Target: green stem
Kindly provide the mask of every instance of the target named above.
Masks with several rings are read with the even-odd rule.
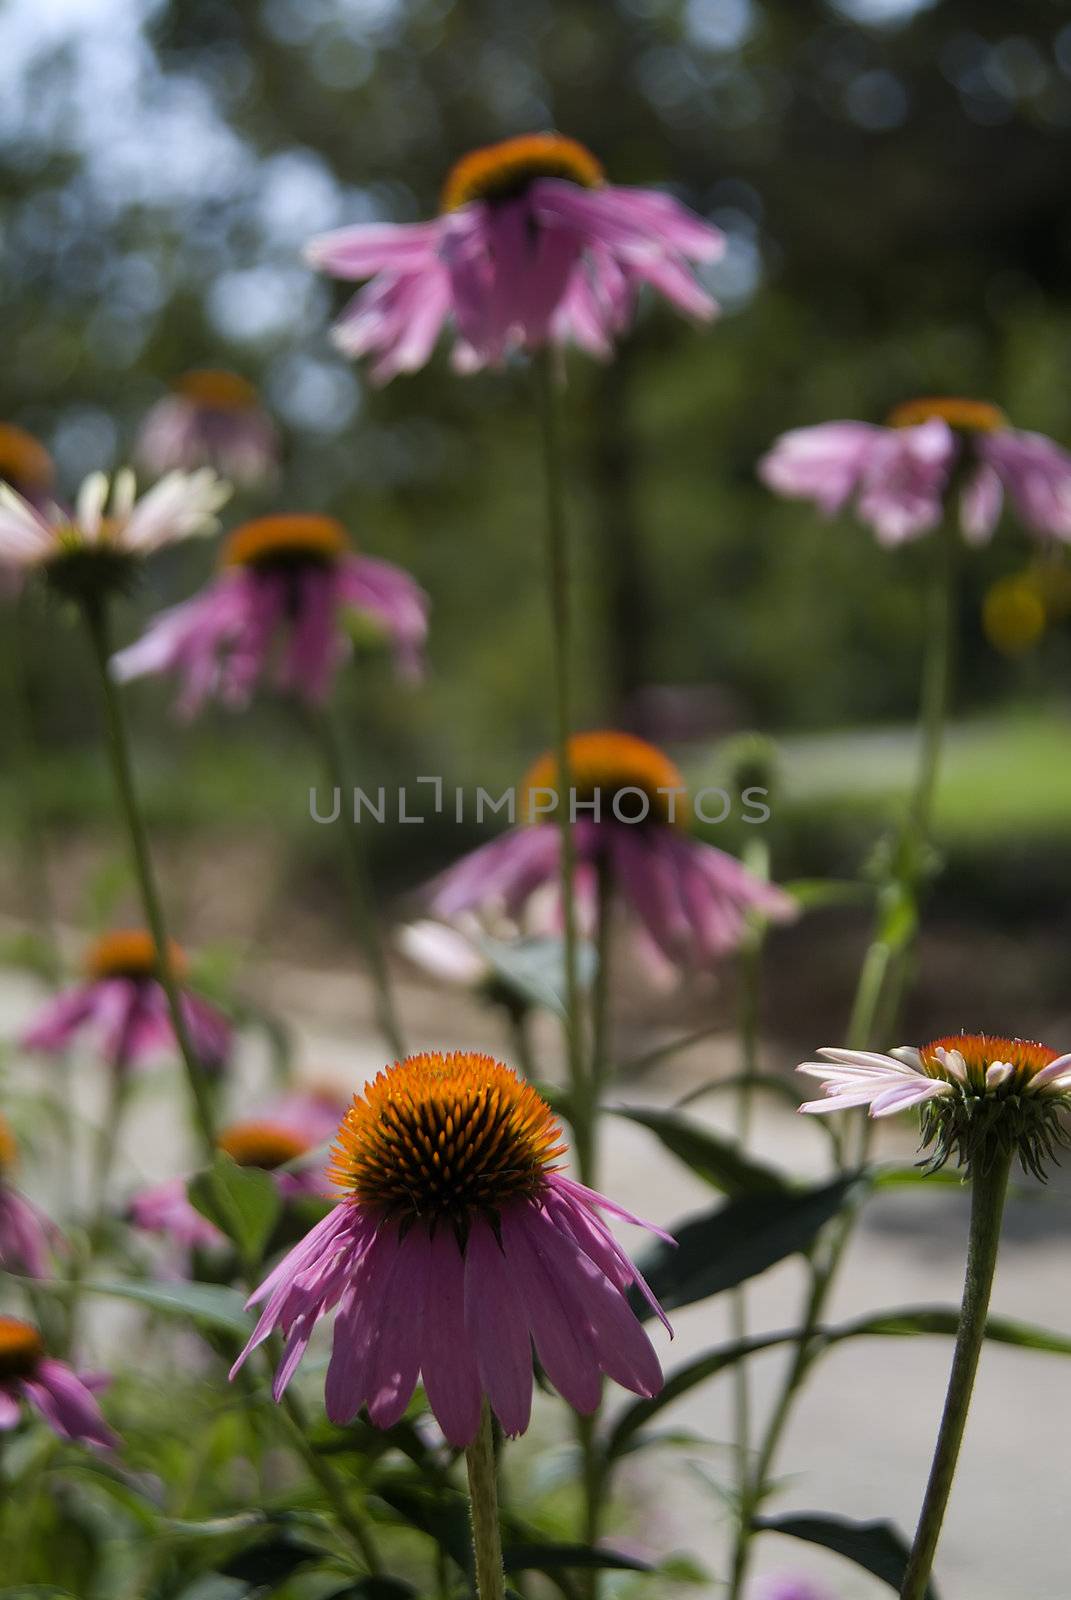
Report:
[[[126,1103],[129,1084],[129,1066],[113,1061],[110,1065],[110,1075],[107,1098],[102,1121],[98,1130],[92,1181],[90,1240],[90,1251],[93,1255],[101,1249],[106,1228],[109,1184],[118,1146],[118,1138]]]
[[[352,919],[373,979],[377,1024],[396,1060],[404,1059],[406,1052],[402,1030],[395,1005],[390,975],[379,930],[367,866],[356,823],[346,813],[354,792],[349,756],[340,729],[328,710],[312,715],[314,731],[321,750],[329,784],[340,792],[344,825],[346,881]]]
[[[739,1018],[738,1023],[741,1058],[741,1079],[736,1096],[735,1132],[741,1147],[746,1147],[751,1131],[755,1079],[758,1070],[759,1004],[762,946],[762,933],[755,929],[741,953]],[[734,1448],[739,1503],[742,1507],[749,1494],[751,1437],[749,1364],[737,1362],[733,1374]],[[734,1342],[746,1340],[748,1333],[747,1294],[744,1284],[732,1291],[730,1302],[730,1330]]]
[[[490,1410],[485,1399],[478,1435],[465,1452],[470,1497],[471,1523],[477,1600],[505,1600],[505,1586],[498,1504],[496,1468]]]
[[[137,797],[129,735],[121,698],[108,669],[111,651],[106,601],[87,597],[82,607],[97,670],[106,726],[108,748],[118,797],[128,832],[144,914],[156,948],[159,979],[167,1001],[171,1023],[185,1068],[198,1136],[210,1160],[214,1153],[214,1119],[209,1081],[193,1047],[182,1004],[180,988],[174,970],[170,940],[151,855],[146,827]]]
[[[1012,1157],[1011,1150],[995,1153],[988,1169],[973,1172],[970,1224],[965,1277],[960,1320],[944,1408],[917,1529],[904,1576],[900,1600],[924,1600],[957,1465],[985,1333],[986,1322],[1000,1242],[1001,1226]]]
[[[578,940],[575,901],[575,848],[572,823],[572,781],[569,742],[572,731],[571,681],[571,613],[569,587],[569,545],[565,517],[560,442],[551,351],[545,348],[533,357],[532,368],[544,468],[546,515],[546,553],[554,661],[554,740],[558,796],[556,816],[561,835],[561,890],[563,911],[566,1014],[564,1027],[571,1090],[577,1117],[574,1128],[578,1166],[583,1182],[593,1181],[593,1132],[583,1110],[586,1106],[578,965]]]
[[[12,603],[3,628],[7,695],[7,747],[14,775],[13,799],[20,842],[19,863],[30,908],[30,919],[40,936],[46,979],[54,989],[62,979],[62,964],[56,931],[56,921],[48,875],[46,850],[38,811],[39,807],[36,746],[34,737],[32,707],[25,667],[23,644],[26,631],[25,592]]]
[[[939,531],[939,546],[928,597],[925,653],[920,694],[919,756],[914,787],[888,879],[880,895],[876,929],[863,961],[849,1025],[850,1048],[873,1048],[876,1019],[883,1014],[890,1033],[896,1020],[883,1001],[890,974],[898,973],[908,940],[889,938],[891,917],[908,896],[913,903],[924,871],[924,857],[930,831],[950,696],[956,613],[957,534],[950,517]],[[816,1335],[854,1227],[858,1208],[854,1204],[831,1224],[812,1261],[809,1297],[792,1360],[764,1432],[741,1506],[727,1600],[740,1600],[747,1574],[754,1517],[765,1496],[774,1462],[797,1395],[821,1345]],[[869,1146],[870,1124],[865,1114],[860,1115],[857,1148],[850,1158],[841,1140],[841,1166],[864,1162]]]

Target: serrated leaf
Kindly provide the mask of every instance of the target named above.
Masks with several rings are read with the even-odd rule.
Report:
[[[840,1211],[861,1183],[858,1174],[852,1174],[823,1186],[741,1196],[720,1207],[670,1227],[677,1247],[660,1243],[647,1252],[639,1264],[654,1293],[667,1310],[683,1307],[737,1286],[789,1256],[808,1249],[822,1228]],[[637,1315],[645,1319],[652,1314],[643,1297],[633,1290],[629,1297]]]
[[[664,1147],[706,1182],[729,1196],[785,1191],[786,1179],[774,1169],[749,1157],[737,1142],[724,1137],[676,1111],[626,1107],[616,1108],[615,1113],[645,1127],[657,1137]]]
[[[259,1262],[281,1211],[282,1201],[271,1174],[257,1168],[240,1166],[223,1151],[218,1151],[210,1166],[192,1177],[186,1186],[190,1203],[233,1242],[243,1262],[254,1264]]]
[[[776,1532],[822,1546],[853,1562],[898,1591],[901,1587],[909,1551],[907,1543],[892,1523],[880,1520],[861,1522],[818,1514],[790,1514],[785,1516],[756,1518],[753,1525],[758,1530]],[[926,1591],[926,1600],[938,1600],[932,1580]]]

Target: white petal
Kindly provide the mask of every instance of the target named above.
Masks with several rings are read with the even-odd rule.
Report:
[[[164,476],[134,507],[121,534],[122,547],[131,553],[148,554],[166,545],[195,534],[212,532],[217,527],[215,514],[231,494],[231,486],[219,479],[210,468],[190,474],[177,471]]]
[[[106,475],[99,471],[91,474],[81,483],[76,502],[76,521],[87,542],[94,543],[99,539],[103,510],[108,497],[109,483]]]
[[[985,1085],[987,1089],[992,1089],[997,1087],[1011,1076],[1015,1069],[1011,1063],[997,1061],[988,1065],[986,1072]]]
[[[893,1049],[890,1054],[897,1059],[916,1071],[924,1072],[920,1052],[917,1047],[901,1046]]]
[[[1055,1083],[1059,1083],[1065,1075],[1071,1073],[1071,1052],[1056,1059],[1033,1076],[1025,1087],[1025,1092],[1029,1092],[1042,1087],[1051,1086]]]
[[[831,1047],[821,1047],[817,1053],[826,1059],[848,1065],[856,1065],[862,1068],[871,1068],[892,1069],[898,1072],[903,1071],[903,1063],[890,1055],[867,1051],[860,1051]]]
[[[0,560],[22,567],[33,565],[54,551],[56,544],[55,530],[45,517],[6,484],[0,483]]]
[[[873,1117],[880,1117],[892,1115],[933,1098],[943,1096],[953,1092],[951,1084],[938,1080],[927,1080],[895,1090],[891,1089],[875,1099],[870,1112]]]
[[[962,1083],[967,1083],[967,1069],[965,1059],[960,1051],[938,1048],[935,1053],[938,1060],[951,1077]]]
[[[111,514],[121,523],[126,521],[134,507],[136,496],[136,480],[133,471],[128,468],[124,468],[115,474],[112,491]]]

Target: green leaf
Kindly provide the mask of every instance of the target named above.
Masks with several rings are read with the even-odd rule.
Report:
[[[475,941],[498,979],[510,993],[529,1005],[548,1010],[561,1017],[565,1016],[564,942],[558,938],[527,938],[514,941],[505,941],[482,935]],[[595,952],[590,944],[581,944],[577,953],[578,976],[582,988],[589,987],[594,978]]]
[[[240,1292],[228,1286],[196,1283],[135,1280],[128,1282],[87,1282],[76,1285],[68,1280],[28,1280],[36,1292],[48,1292],[65,1296],[74,1292],[123,1299],[143,1304],[164,1315],[190,1319],[204,1326],[239,1337],[244,1341],[251,1331],[252,1323],[244,1308],[244,1298]]]
[[[668,1111],[644,1108],[618,1108],[615,1113],[650,1130],[669,1151],[706,1182],[729,1196],[785,1191],[787,1182],[775,1169],[748,1157],[736,1141],[727,1139],[674,1110]]]
[[[858,1174],[852,1174],[825,1185],[797,1190],[745,1195],[670,1229],[677,1241],[676,1247],[659,1242],[638,1264],[656,1296],[668,1310],[683,1307],[731,1288],[755,1276],[790,1255],[808,1249],[823,1226],[837,1214],[860,1184]],[[643,1298],[634,1289],[629,1295],[636,1314],[644,1319],[653,1315]]]
[[[620,1415],[606,1442],[606,1453],[611,1460],[636,1447],[635,1437],[645,1425],[668,1405],[719,1372],[756,1353],[799,1338],[799,1330],[739,1340],[700,1355],[669,1374],[659,1394],[652,1398],[634,1402]]]
[[[829,906],[864,904],[872,903],[874,896],[873,885],[853,880],[815,879],[791,879],[780,886],[805,910],[819,909]]]
[[[821,1331],[828,1347],[852,1338],[876,1336],[889,1337],[928,1335],[956,1336],[961,1314],[956,1307],[910,1307],[897,1310],[872,1314],[849,1323]],[[1071,1337],[1007,1318],[992,1315],[986,1322],[985,1337],[992,1341],[1050,1354],[1071,1355]]]
[[[908,1555],[908,1546],[895,1526],[886,1521],[856,1522],[846,1519],[817,1514],[790,1515],[756,1518],[753,1526],[758,1530],[776,1532],[822,1546],[853,1562],[898,1591],[901,1587]],[[926,1590],[926,1600],[938,1600],[932,1581]]]
[[[510,1572],[533,1570],[549,1573],[565,1569],[651,1571],[651,1564],[609,1549],[569,1543],[514,1542],[506,1545],[503,1552],[504,1568]]]
[[[271,1174],[257,1168],[240,1166],[228,1155],[219,1150],[211,1166],[196,1174],[187,1185],[187,1193],[192,1205],[234,1243],[242,1260],[248,1263],[258,1263],[280,1214],[282,1201]]]
[[[464,1571],[468,1570],[471,1554],[467,1498],[460,1494],[432,1491],[399,1477],[390,1480],[385,1476],[376,1482],[376,1494],[407,1523],[432,1539]]]
[[[354,1583],[333,1591],[322,1597],[322,1600],[418,1600],[419,1591],[406,1581],[392,1577],[369,1575],[359,1579]]]

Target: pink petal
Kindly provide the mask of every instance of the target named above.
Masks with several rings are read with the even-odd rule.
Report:
[[[470,1337],[475,1343],[479,1378],[502,1428],[510,1436],[524,1433],[530,1420],[533,1380],[532,1351],[528,1322],[502,1247],[488,1224],[478,1219],[473,1225],[467,1243],[465,1267],[466,1320]]]

